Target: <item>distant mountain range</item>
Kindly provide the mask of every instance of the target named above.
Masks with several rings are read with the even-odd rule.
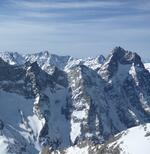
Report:
[[[111,52],[107,58],[101,55],[95,58],[77,59],[70,56],[59,56],[46,51],[41,53],[22,55],[15,52],[1,52],[0,55],[0,139],[0,154],[39,154],[57,153],[66,154],[121,154],[141,154],[140,148],[144,154],[149,154],[150,148],[150,123],[150,74],[148,70],[150,67],[149,63],[143,64],[139,55],[133,52],[127,51],[120,47],[116,47]],[[140,141],[136,144],[130,144],[136,140]]]

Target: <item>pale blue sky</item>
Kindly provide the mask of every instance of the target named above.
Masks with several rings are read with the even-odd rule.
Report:
[[[76,0],[0,0],[0,51],[16,51],[24,53],[39,52],[39,51],[48,50],[53,53],[63,55],[71,55],[77,57],[82,57],[95,56],[101,54],[107,55],[110,50],[116,46],[121,46],[126,49],[138,52],[144,59],[150,57],[150,0]]]

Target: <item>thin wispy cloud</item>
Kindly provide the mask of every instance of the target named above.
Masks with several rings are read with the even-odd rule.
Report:
[[[106,7],[114,7],[119,6],[123,3],[119,2],[101,1],[96,1],[92,0],[94,1],[75,1],[77,2],[72,1],[56,2],[58,1],[54,2],[50,1],[49,2],[45,1],[38,2],[32,1],[14,1],[12,2],[16,4],[14,5],[17,5],[21,7],[27,8],[38,9],[75,9],[82,8],[80,9],[85,8]]]
[[[119,0],[113,1],[107,0],[109,1],[94,0],[90,0],[78,1],[74,0],[74,1],[70,0],[58,1],[47,0],[43,1],[43,0],[34,1],[30,0],[31,1],[25,0],[22,1],[18,0],[9,0],[10,4],[10,9],[8,4],[8,8],[14,12],[14,16],[16,15],[19,19],[23,18],[25,20],[31,20],[31,17],[34,21],[35,20],[39,19],[41,23],[41,20],[48,20],[48,18],[54,22],[82,22],[87,21],[92,22],[94,19],[97,20],[108,18],[112,18],[120,16],[131,16],[144,15],[149,14],[150,11],[146,9],[142,9],[144,8],[143,3],[139,2],[135,5],[136,0],[130,1],[123,1]],[[149,4],[148,2],[146,3],[145,1],[145,4]],[[9,15],[12,16],[12,14]]]
[[[22,12],[22,14],[21,15],[25,17],[34,18],[44,18],[42,19],[49,18],[60,18],[64,17],[64,14],[59,13],[47,12],[41,12],[43,13],[37,12],[29,11],[27,12]]]
[[[74,56],[78,56],[78,54],[84,56],[89,56],[93,54],[104,53],[105,55],[105,50],[112,48],[117,45],[121,45],[124,46],[130,50],[135,50],[137,49],[143,51],[143,50],[147,51],[150,47],[149,43],[150,33],[150,22],[149,20],[150,16],[150,12],[149,8],[150,4],[149,0],[131,0],[133,1],[127,0],[126,1],[120,0],[106,0],[108,1],[100,0],[35,0],[6,0],[1,2],[0,9],[0,50],[19,50],[25,51],[46,50],[51,49],[59,54],[70,54]]]

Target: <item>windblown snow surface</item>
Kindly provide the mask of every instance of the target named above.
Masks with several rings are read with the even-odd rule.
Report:
[[[113,142],[107,145],[108,149],[113,149],[117,148],[120,149],[120,154],[149,154],[150,152],[150,123],[146,123],[148,124],[138,126],[136,127],[131,128],[120,133],[115,136],[116,138],[118,137],[120,138]]]

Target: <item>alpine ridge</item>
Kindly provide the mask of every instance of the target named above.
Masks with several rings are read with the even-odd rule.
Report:
[[[124,145],[120,146],[120,141],[127,137],[121,137],[124,132],[128,131],[132,133],[134,129],[138,131],[141,127],[146,128],[148,134],[150,119],[150,73],[145,67],[139,55],[133,52],[127,51],[120,47],[115,47],[106,59],[101,55],[95,58],[77,59],[70,56],[60,56],[46,52],[48,51],[32,54],[22,55],[18,53],[4,52],[0,53],[0,136],[0,153],[4,154],[8,154],[12,153],[17,154],[45,154],[52,153],[71,154],[75,153],[84,154],[107,154],[109,153],[122,154],[122,148],[127,154],[131,152],[124,150]],[[112,150],[108,148],[113,146]],[[142,140],[145,140],[144,135]],[[131,154],[135,152],[133,150]]]

